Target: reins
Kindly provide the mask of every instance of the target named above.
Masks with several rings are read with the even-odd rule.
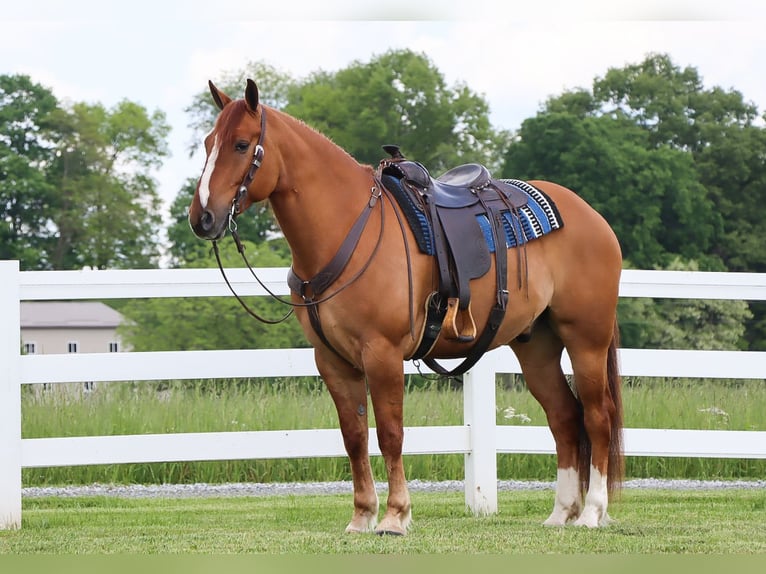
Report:
[[[236,292],[230,282],[224,270],[221,260],[217,241],[213,240],[213,249],[219,269],[228,288],[246,312],[259,321],[266,324],[278,324],[283,322],[289,318],[293,312],[292,308],[281,318],[276,320],[264,318],[251,309],[247,304]],[[239,239],[238,235],[234,229],[232,235],[245,263],[262,288],[267,291],[272,298],[282,301],[279,297],[270,291],[253,271],[244,253],[244,247]]]

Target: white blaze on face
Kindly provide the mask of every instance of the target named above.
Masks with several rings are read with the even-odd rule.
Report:
[[[199,198],[202,209],[205,209],[209,200],[210,194],[210,181],[212,176],[219,151],[219,145],[217,136],[216,134],[211,151],[207,158],[203,173],[200,180],[199,191]]]

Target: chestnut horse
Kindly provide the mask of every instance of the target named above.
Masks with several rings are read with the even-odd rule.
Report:
[[[305,333],[314,348],[315,362],[335,404],[353,478],[354,512],[345,531],[405,534],[411,521],[411,503],[402,462],[404,378],[403,361],[411,358],[418,344],[415,335],[425,322],[425,300],[433,291],[438,274],[434,257],[408,247],[415,239],[372,167],[363,165],[329,139],[290,115],[260,103],[256,84],[248,79],[243,99],[233,100],[209,82],[211,94],[220,112],[213,129],[205,138],[207,159],[189,210],[189,222],[196,236],[210,241],[222,238],[237,216],[255,202],[267,200],[292,251],[292,273],[299,278],[313,277],[326,268],[343,244],[348,261],[325,286],[325,298],[302,297],[293,283],[292,303]],[[592,527],[608,524],[607,498],[623,479],[622,409],[617,358],[618,335],[616,313],[621,265],[620,245],[607,222],[574,192],[549,181],[529,182],[554,200],[565,226],[525,245],[525,257],[511,256],[517,248],[508,248],[508,310],[489,348],[508,344],[517,355],[528,388],[544,409],[556,445],[557,477],[553,511],[543,524],[557,526],[570,523]],[[379,505],[368,454],[368,391],[376,422],[378,443],[387,468],[389,491],[384,515],[378,524]],[[486,323],[496,296],[496,276],[491,272],[470,282],[472,313],[480,330]],[[429,355],[432,359],[465,357],[469,344],[439,337]],[[571,387],[561,369],[562,349],[566,348],[575,374]],[[366,211],[367,220],[350,249],[346,239]],[[312,323],[312,307],[322,312],[319,331]]]

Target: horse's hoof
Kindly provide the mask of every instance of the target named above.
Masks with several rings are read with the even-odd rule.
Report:
[[[586,508],[573,524],[578,527],[597,528],[601,526],[601,522],[598,517],[598,513],[594,509]]]
[[[391,530],[376,530],[375,533],[379,536],[404,536],[404,533],[402,532]]]

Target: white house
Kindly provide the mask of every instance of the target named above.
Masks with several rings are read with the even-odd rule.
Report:
[[[81,301],[22,301],[20,309],[20,318],[22,351],[27,354],[93,353],[106,352],[117,352],[125,350],[116,329],[126,319],[118,312],[101,302]]]

